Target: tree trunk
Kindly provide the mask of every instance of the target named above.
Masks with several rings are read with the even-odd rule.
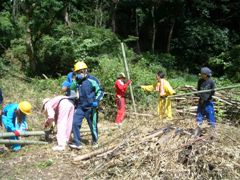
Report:
[[[30,28],[28,28],[27,31],[27,38],[26,40],[27,52],[29,59],[30,69],[32,74],[35,74],[36,72],[36,64],[35,55],[33,43],[32,36],[32,32]]]
[[[102,27],[103,21],[103,14],[102,7],[102,3],[100,3],[99,8],[99,17],[100,15],[99,22],[99,27]]]
[[[96,0],[95,14],[95,16],[94,27],[97,27],[98,23],[98,2],[100,1]]]
[[[155,45],[156,33],[156,29],[155,14],[155,8],[156,7],[152,6],[151,14],[152,14],[153,25],[152,26],[153,30],[152,39],[152,44],[151,46],[152,50],[153,55],[155,50]]]
[[[112,21],[111,22],[112,26],[112,30],[115,34],[116,30],[116,11],[119,0],[115,0],[117,1],[113,1],[112,15],[112,19],[111,17]]]
[[[170,29],[169,31],[167,43],[167,47],[166,52],[169,53],[170,53],[170,47],[172,36],[173,31],[175,23],[175,19],[173,19],[173,23],[172,21]]]
[[[68,2],[64,8],[64,21],[67,26],[71,25],[70,24],[69,15],[68,10],[69,4]]]
[[[135,10],[135,31],[136,35],[138,38],[136,42],[136,47],[137,45],[136,50],[139,55],[141,53],[139,41],[139,21],[137,11],[137,7]]]
[[[17,13],[18,9],[18,5],[17,0],[13,0],[12,14],[13,21],[16,22]]]

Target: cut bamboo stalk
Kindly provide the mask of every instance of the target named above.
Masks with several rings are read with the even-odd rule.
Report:
[[[20,132],[20,136],[38,136],[45,135],[45,132],[43,131],[27,131],[25,132]],[[0,138],[8,137],[12,137],[17,136],[12,132],[0,132]]]
[[[218,91],[222,90],[229,89],[239,88],[240,86],[240,84],[236,84],[238,85],[224,87],[220,88],[211,89],[207,90],[195,91],[187,93],[181,94],[176,95],[168,96],[168,98],[173,98],[187,96],[191,95],[204,93],[214,91]]]
[[[41,141],[37,141],[23,140],[14,140],[4,139],[0,139],[0,144],[29,144],[42,145],[49,144],[46,142]]]
[[[233,105],[233,104],[227,101],[220,98],[221,97],[213,96],[213,98],[225,103],[229,105]]]
[[[102,148],[87,154],[82,155],[75,157],[73,161],[74,161],[74,162],[83,160],[88,159],[90,158],[106,152],[111,150],[115,148],[116,146],[117,145],[113,145],[111,146]]]

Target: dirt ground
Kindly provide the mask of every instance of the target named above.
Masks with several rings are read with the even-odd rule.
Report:
[[[99,121],[99,147],[94,149],[90,146],[91,137],[88,132],[81,134],[85,144],[84,149],[78,150],[72,150],[69,148],[62,152],[55,152],[51,149],[56,143],[55,139],[51,144],[45,145],[25,145],[20,152],[12,152],[8,150],[0,154],[0,179],[84,179],[181,179],[203,179],[213,177],[213,179],[224,178],[232,177],[234,179],[240,177],[240,151],[239,132],[238,128],[223,124],[218,124],[215,139],[208,140],[203,138],[198,140],[192,138],[191,134],[195,127],[194,118],[179,117],[170,122],[162,122],[156,117],[127,116],[121,128],[110,129],[115,126],[113,122],[105,121]],[[108,154],[104,154],[80,161],[74,161],[75,158],[81,155],[96,151],[104,147],[108,147],[116,145],[116,148]],[[197,170],[200,163],[202,161],[201,172]],[[161,128],[165,128],[161,136],[156,134],[162,131]],[[85,121],[82,128],[87,129],[88,127]],[[201,152],[205,152],[205,156],[200,156]],[[209,166],[206,170],[205,163]],[[189,148],[192,153],[189,154]],[[181,133],[177,134],[180,129]]]

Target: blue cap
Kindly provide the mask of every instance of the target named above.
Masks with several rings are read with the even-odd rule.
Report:
[[[207,67],[203,67],[202,69],[201,67],[201,72],[202,74],[206,74],[208,76],[212,76],[212,71]]]

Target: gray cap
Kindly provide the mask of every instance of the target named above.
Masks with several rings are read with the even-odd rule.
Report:
[[[208,67],[205,67],[201,68],[201,73],[204,74],[205,74],[210,77],[211,75],[212,77],[212,72]]]

